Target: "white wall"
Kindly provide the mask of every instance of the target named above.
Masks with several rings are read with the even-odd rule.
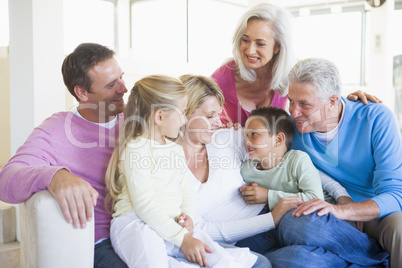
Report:
[[[371,9],[371,19],[368,38],[369,44],[369,56],[367,60],[369,64],[368,73],[368,90],[379,96],[390,109],[394,111],[395,100],[395,94],[392,81],[393,77],[393,50],[392,48],[394,28],[393,22],[394,8],[394,0],[390,0],[385,2],[381,7]]]
[[[24,142],[34,127],[41,123],[45,118],[57,111],[64,110],[66,104],[65,99],[65,88],[61,79],[60,66],[64,57],[63,50],[63,0],[9,0],[10,43],[9,48],[10,70],[10,122],[11,144],[11,154],[15,153],[16,149]]]
[[[7,47],[0,47],[0,114],[2,115],[0,118],[0,124],[2,131],[0,131],[0,168],[6,164],[9,159],[11,155],[10,136],[10,106],[9,75],[9,61],[8,56]]]

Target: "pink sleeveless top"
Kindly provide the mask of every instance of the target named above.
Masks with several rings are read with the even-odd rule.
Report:
[[[236,91],[235,80],[235,62],[231,61],[221,67],[213,73],[212,77],[217,83],[221,89],[225,98],[225,103],[222,112],[220,116],[223,123],[231,122],[234,123],[239,122],[243,126],[244,126],[250,112],[246,110],[241,106],[237,97]],[[287,96],[282,97],[279,93],[275,92],[274,96],[270,105],[273,106],[284,109],[286,108],[287,100]]]

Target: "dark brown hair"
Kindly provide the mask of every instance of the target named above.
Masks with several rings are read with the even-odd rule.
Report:
[[[284,110],[280,108],[274,107],[263,107],[252,111],[249,116],[249,120],[251,117],[255,117],[263,122],[269,133],[270,136],[275,135],[281,132],[284,133],[286,140],[286,146],[288,150],[291,146],[294,136],[294,128],[292,120],[289,114]]]
[[[80,86],[84,88],[89,92],[91,87],[92,81],[88,74],[89,70],[100,62],[107,60],[113,57],[115,53],[114,51],[107,47],[99,44],[93,43],[82,43],[70,54],[64,59],[61,70],[62,72],[64,82],[67,88],[71,94],[75,97],[78,102],[79,100],[74,91],[75,86]]]

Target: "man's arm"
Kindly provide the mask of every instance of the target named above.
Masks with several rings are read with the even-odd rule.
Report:
[[[295,216],[299,217],[303,215],[307,215],[317,211],[317,215],[320,216],[330,213],[342,220],[357,221],[369,221],[378,218],[380,214],[380,210],[377,204],[372,200],[368,200],[356,203],[352,203],[338,204],[337,205],[331,204],[319,199],[313,199],[302,204],[291,214]]]
[[[57,165],[55,157],[53,140],[51,135],[52,131],[47,131],[48,128],[57,129],[56,120],[51,120],[47,119],[42,125],[35,129],[24,144],[18,149],[16,153],[5,166],[0,174],[0,199],[9,203],[20,203],[25,201],[35,193],[39,191],[48,189],[58,202],[67,221],[73,223],[75,227],[80,226],[84,228],[88,219],[93,218],[92,211],[92,207],[96,202],[98,194],[86,181],[71,174],[67,167]]]
[[[370,149],[372,152],[375,165],[372,174],[372,183],[375,196],[370,199],[361,202],[335,205],[324,203],[314,200],[300,206],[294,213],[295,217],[303,214],[308,214],[313,212],[319,210],[321,215],[325,212],[333,214],[341,219],[360,221],[367,221],[385,216],[396,211],[401,211],[402,201],[402,148],[401,137],[398,130],[394,116],[390,110],[380,105],[374,105],[369,111],[366,120],[370,120],[371,126],[370,136],[371,140]],[[355,168],[361,168],[356,166]]]

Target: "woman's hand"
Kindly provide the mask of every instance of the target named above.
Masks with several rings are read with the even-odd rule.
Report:
[[[347,97],[347,99],[354,101],[360,100],[366,105],[368,104],[368,100],[369,100],[374,103],[382,103],[382,100],[381,100],[375,96],[367,93],[360,90],[354,92],[349,94]]]
[[[240,123],[235,123],[229,122],[225,124],[222,124],[221,128],[232,128],[232,127],[236,130],[240,129],[242,128]]]
[[[257,183],[256,182],[252,182],[246,184],[239,188],[239,190],[245,200],[248,204],[267,204],[268,200],[268,190],[262,187],[259,187]]]
[[[284,197],[280,200],[272,211],[271,211],[274,222],[276,227],[279,225],[281,219],[289,210],[294,209],[298,206],[304,202],[299,198],[294,196],[289,196],[291,197]]]
[[[191,217],[187,216],[185,213],[181,213],[177,219],[178,224],[182,226],[182,227],[187,229],[191,235],[194,229],[194,225],[192,220]]]
[[[208,266],[207,258],[206,256],[206,252],[211,253],[212,253],[212,250],[205,244],[199,240],[195,238],[193,238],[190,234],[186,234],[184,237],[182,244],[180,248],[183,253],[188,261],[195,263],[203,267]]]

